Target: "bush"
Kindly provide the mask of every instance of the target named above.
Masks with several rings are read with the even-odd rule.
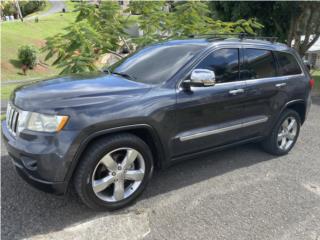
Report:
[[[21,11],[23,16],[25,16],[34,12],[42,10],[46,6],[46,2],[44,1],[21,1],[19,2]]]
[[[31,45],[23,45],[25,46],[21,46],[18,50],[18,58],[22,64],[30,69],[32,69],[37,63],[37,52],[38,54],[37,48]]]

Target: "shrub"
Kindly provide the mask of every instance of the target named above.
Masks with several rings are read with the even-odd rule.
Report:
[[[18,58],[22,64],[30,69],[32,69],[37,63],[37,52],[38,54],[37,48],[31,45],[23,45],[25,46],[21,46],[18,50]]]
[[[19,2],[21,11],[23,16],[25,16],[34,12],[42,10],[46,6],[46,2],[44,1],[21,1]]]

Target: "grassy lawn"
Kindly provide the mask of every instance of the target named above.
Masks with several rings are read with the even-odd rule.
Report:
[[[17,87],[21,85],[22,84],[10,84],[6,85],[2,85],[1,88],[1,99],[7,99],[9,98],[12,91]]]
[[[63,29],[74,21],[76,13],[72,12],[69,12],[64,14],[58,13],[42,18],[40,16],[38,24],[34,20],[30,20],[23,22],[3,22],[1,25],[1,73],[1,80],[13,80],[36,79],[44,78],[58,74],[61,71],[49,65],[38,65],[34,71],[28,71],[26,76],[21,74],[20,64],[17,58],[17,51],[20,46],[26,44],[32,44],[39,48],[45,45],[45,38],[64,31]],[[39,54],[40,61],[44,62],[44,52]]]

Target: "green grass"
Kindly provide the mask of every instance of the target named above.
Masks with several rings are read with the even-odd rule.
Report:
[[[69,12],[64,14],[58,13],[42,18],[40,16],[38,24],[33,20],[28,20],[24,22],[3,22],[1,25],[1,72],[2,73],[1,80],[13,80],[36,79],[44,78],[58,74],[60,70],[50,66],[39,66],[34,70],[28,71],[27,76],[21,74],[20,64],[17,58],[17,51],[20,45],[31,44],[39,48],[45,45],[45,38],[63,32],[65,27],[66,27],[74,21],[76,13],[72,12]],[[39,56],[40,61],[44,61],[45,53],[40,53]]]
[[[21,85],[22,84],[9,84],[7,85],[2,85],[1,88],[1,99],[9,99],[10,95],[15,88]]]

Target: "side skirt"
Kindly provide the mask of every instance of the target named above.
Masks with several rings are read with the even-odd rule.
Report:
[[[224,150],[229,148],[248,143],[254,142],[258,142],[264,139],[264,137],[260,136],[251,138],[243,140],[242,140],[232,143],[216,147],[208,149],[202,150],[198,152],[191,153],[180,156],[175,157],[171,159],[167,165],[163,167],[168,167],[172,165],[182,161],[194,159],[199,157],[203,157],[206,156],[211,153]]]

